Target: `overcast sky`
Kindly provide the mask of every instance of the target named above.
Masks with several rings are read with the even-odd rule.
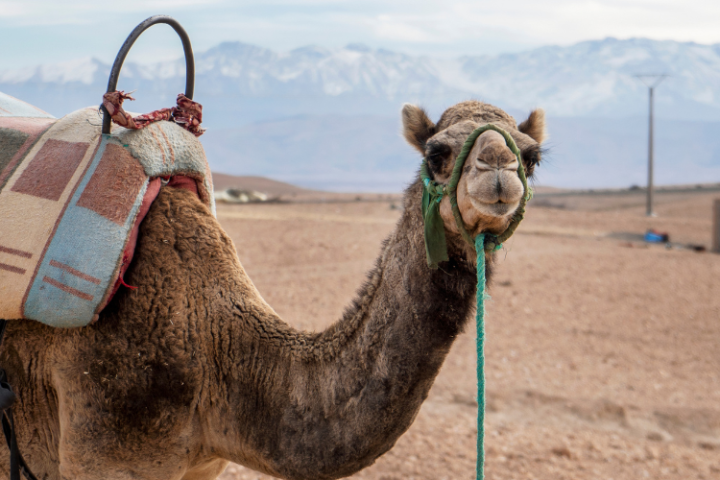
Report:
[[[544,45],[567,45],[580,41],[612,36],[619,38],[641,37],[720,44],[720,0],[524,0],[520,1],[396,0],[265,0],[261,1],[213,0],[0,0],[0,70],[93,56],[111,64],[125,37],[135,25],[150,15],[163,13],[176,17],[190,34],[195,50],[201,51],[225,41],[242,41],[282,51],[311,44],[335,48],[351,43],[360,43],[414,54],[449,55],[514,52]],[[132,50],[130,60],[145,62],[180,56],[180,43],[168,27],[152,27]]]

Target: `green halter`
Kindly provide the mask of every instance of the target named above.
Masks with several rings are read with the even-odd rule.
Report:
[[[512,235],[523,218],[527,201],[531,198],[532,192],[528,187],[520,152],[511,136],[503,130],[491,123],[475,129],[466,140],[455,164],[449,183],[445,186],[430,179],[428,170],[427,159],[422,160],[421,175],[424,185],[422,209],[425,223],[425,242],[428,265],[435,270],[439,262],[448,260],[447,248],[443,221],[439,213],[439,207],[444,193],[449,195],[453,213],[457,226],[464,239],[474,246],[477,254],[476,323],[477,343],[477,387],[478,391],[477,448],[476,479],[484,480],[484,463],[485,457],[484,444],[485,385],[484,362],[484,352],[485,330],[484,324],[485,274],[485,252],[489,253],[501,247],[502,243]],[[456,191],[465,161],[479,135],[488,130],[493,130],[503,135],[508,146],[516,156],[519,163],[518,174],[524,189],[523,197],[507,229],[501,235],[482,233],[474,238],[467,232],[458,208]]]
[[[444,224],[439,211],[440,203],[445,193],[449,196],[452,210],[458,229],[465,240],[471,245],[475,246],[475,240],[467,230],[461,216],[457,202],[457,187],[465,161],[479,135],[489,130],[496,131],[504,137],[507,145],[517,158],[519,164],[518,169],[518,175],[523,185],[524,193],[519,205],[507,229],[500,235],[485,234],[484,250],[489,253],[499,248],[514,232],[524,216],[526,203],[533,196],[528,186],[520,151],[510,134],[493,124],[486,124],[476,129],[468,136],[456,161],[448,184],[441,184],[431,179],[429,173],[427,158],[423,159],[420,173],[424,186],[422,209],[425,225],[425,242],[428,265],[434,269],[438,268],[438,263],[449,259],[447,252],[447,247]]]

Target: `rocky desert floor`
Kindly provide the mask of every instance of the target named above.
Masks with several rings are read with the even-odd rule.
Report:
[[[539,196],[531,202],[525,222],[497,255],[497,267],[487,306],[486,370],[488,395],[486,476],[490,479],[720,479],[720,255],[683,248],[679,244],[710,244],[712,202],[720,192],[658,193],[656,218],[645,217],[643,193]],[[399,200],[375,196],[369,201],[236,205],[219,205],[218,218],[235,242],[241,261],[265,298],[287,322],[300,329],[320,330],[337,319],[374,262],[382,240],[392,231],[399,216]],[[414,424],[390,452],[352,479],[474,479],[476,424],[475,336],[473,325],[457,340]],[[668,232],[675,247],[645,244],[639,238],[649,227]],[[272,478],[237,465],[229,465],[222,480]]]

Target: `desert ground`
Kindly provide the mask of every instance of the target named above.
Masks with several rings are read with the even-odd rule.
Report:
[[[720,197],[718,188],[659,192],[656,198],[657,218],[645,217],[643,192],[569,194],[542,190],[530,204],[525,222],[497,255],[497,267],[486,309],[486,363],[488,410],[486,417],[486,476],[490,479],[720,479],[720,254],[692,251],[683,244],[710,245],[712,200]],[[382,240],[392,231],[399,216],[399,196],[295,195],[295,203],[218,205],[218,218],[235,243],[241,261],[263,296],[287,322],[300,329],[321,330],[339,317],[372,266]],[[352,479],[474,479],[476,423],[475,336],[473,322],[457,340],[414,424],[388,453]],[[670,233],[671,247],[644,244],[640,237],[649,227]],[[237,465],[229,465],[221,480],[272,478]]]

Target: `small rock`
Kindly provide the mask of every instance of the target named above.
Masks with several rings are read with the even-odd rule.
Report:
[[[550,450],[556,456],[568,458],[572,458],[572,454],[568,447],[564,446],[559,446],[561,447],[556,447]]]

